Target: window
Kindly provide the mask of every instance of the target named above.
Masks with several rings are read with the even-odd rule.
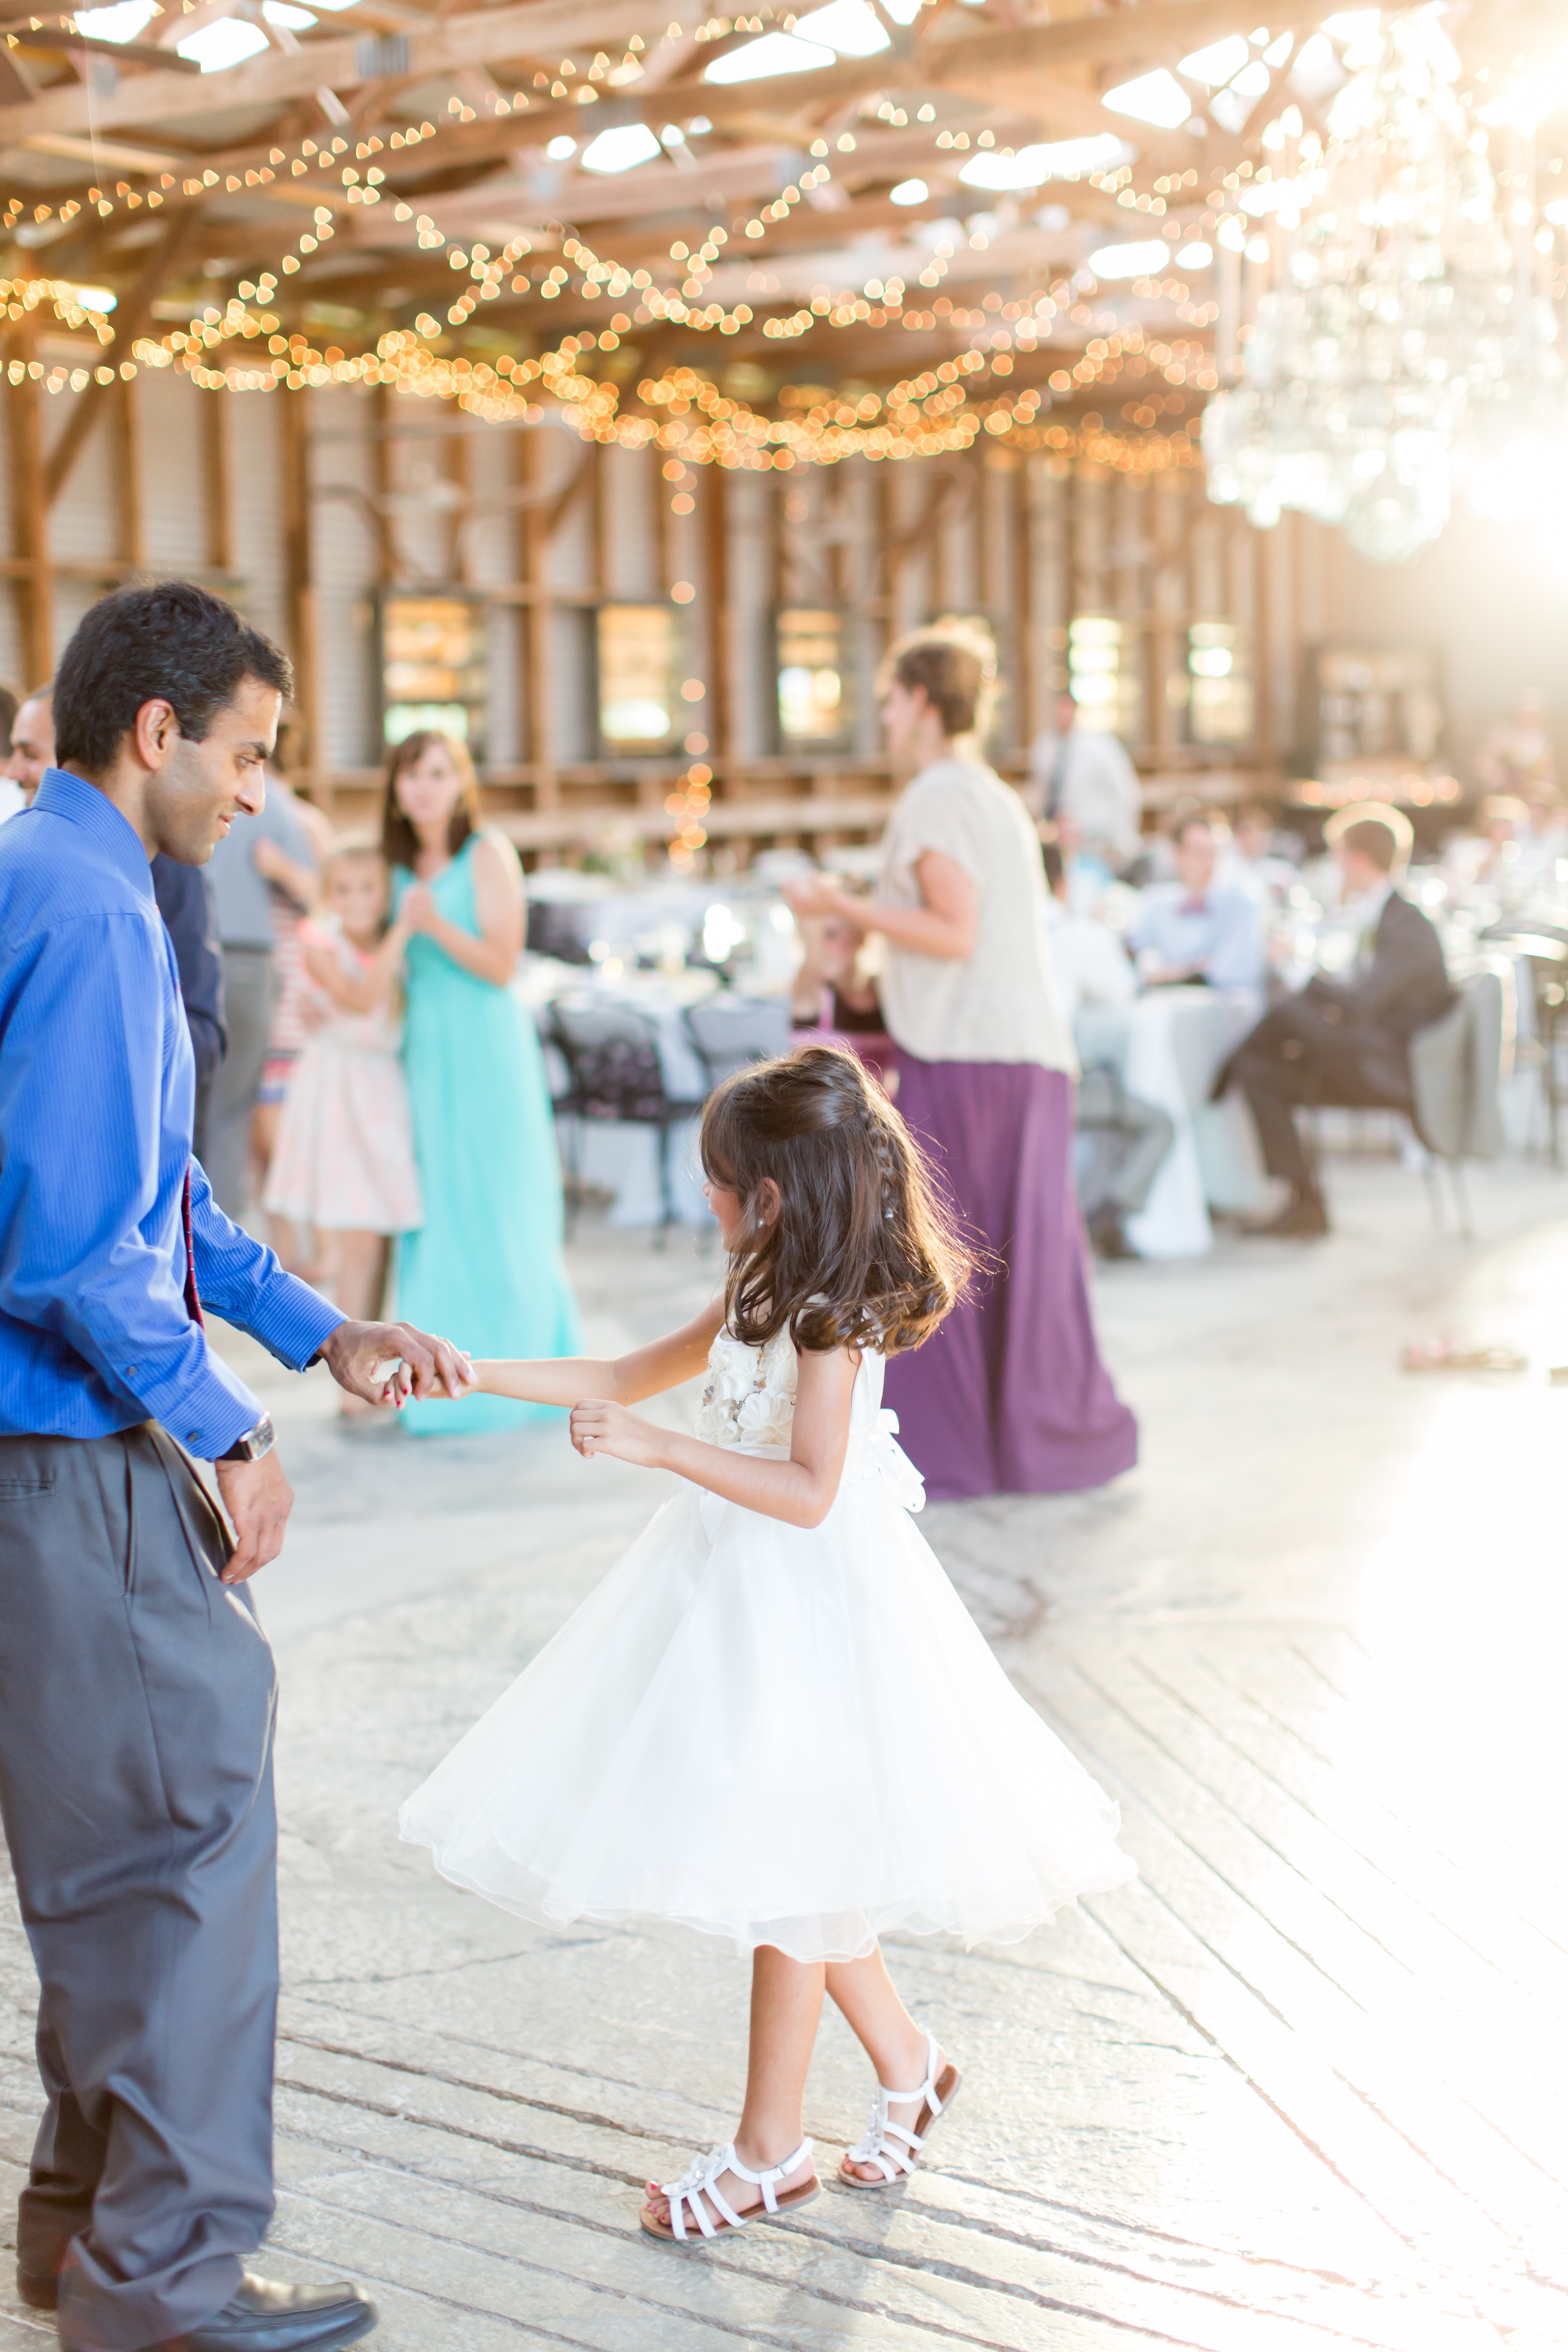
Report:
[[[837,743],[846,738],[850,721],[845,671],[843,616],[829,609],[792,609],[781,613],[776,623],[779,729],[785,745]]]
[[[459,596],[389,593],[383,598],[381,613],[383,732],[389,748],[419,730],[435,729],[452,734],[478,751],[483,736],[488,692],[486,656],[487,614],[481,602]]]
[[[1248,740],[1254,732],[1254,696],[1243,635],[1237,625],[1226,621],[1194,622],[1188,629],[1189,726],[1193,741],[1202,744],[1232,744]]]
[[[1116,733],[1128,740],[1136,739],[1141,719],[1141,685],[1138,642],[1127,643],[1122,623],[1105,615],[1079,615],[1071,621],[1068,631],[1068,687],[1089,729]]]
[[[666,748],[676,734],[680,706],[679,669],[680,647],[677,614],[663,604],[620,604],[600,607],[597,617],[599,731],[607,753]]]

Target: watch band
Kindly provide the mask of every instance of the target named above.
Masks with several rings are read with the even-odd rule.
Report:
[[[258,1460],[272,1450],[275,1444],[275,1432],[270,1414],[264,1412],[256,1423],[216,1459],[226,1462],[247,1462]]]

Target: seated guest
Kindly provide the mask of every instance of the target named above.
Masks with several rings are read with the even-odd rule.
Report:
[[[1524,802],[1507,795],[1494,795],[1483,800],[1476,813],[1473,831],[1451,837],[1442,850],[1444,876],[1456,896],[1476,888],[1511,894],[1522,877],[1521,837],[1528,828],[1528,813]]]
[[[1526,796],[1527,825],[1520,845],[1521,881],[1528,887],[1546,891],[1556,884],[1559,866],[1568,858],[1568,810],[1548,785],[1531,786]]]
[[[841,1045],[855,1053],[880,1081],[889,1081],[897,1052],[886,1027],[877,987],[868,970],[868,943],[862,934],[840,914],[796,915],[804,952],[792,993],[792,1026],[795,1043],[826,1042]]]
[[[1255,897],[1238,883],[1215,881],[1216,845],[1207,819],[1194,816],[1182,821],[1172,845],[1178,881],[1152,884],[1144,890],[1129,936],[1145,987],[1198,983],[1222,989],[1260,988],[1264,975],[1265,948],[1261,911]]]
[[[1409,824],[1388,810],[1365,806],[1342,811],[1328,828],[1330,845],[1342,874],[1346,910],[1357,918],[1361,947],[1352,973],[1337,982],[1315,975],[1300,993],[1271,1009],[1237,1048],[1215,1082],[1215,1099],[1234,1081],[1246,1094],[1268,1171],[1289,1184],[1289,1201],[1279,1215],[1249,1231],[1309,1237],[1330,1230],[1321,1185],[1293,1117],[1296,1105],[1413,1108],[1407,1039],[1442,1016],[1453,1001],[1439,940],[1431,920],[1394,887],[1409,851]]]
[[[1103,922],[1070,911],[1067,873],[1060,850],[1054,842],[1044,846],[1047,887],[1047,942],[1065,1013],[1072,1027],[1081,1066],[1076,1108],[1078,1133],[1092,1146],[1079,1171],[1079,1195],[1090,1240],[1100,1255],[1128,1259],[1138,1255],[1126,1236],[1125,1223],[1142,1210],[1175,1134],[1169,1114],[1126,1090],[1119,1067],[1126,1043],[1126,1015],[1136,996],[1136,976],[1118,939]]]
[[[1142,793],[1131,759],[1119,738],[1106,731],[1083,726],[1076,698],[1064,689],[1056,696],[1053,725],[1036,740],[1029,754],[1030,777],[1022,795],[1032,813],[1044,823],[1070,822],[1079,853],[1103,866],[1108,877],[1119,874],[1139,853]]]
[[[1219,878],[1224,882],[1237,882],[1248,888],[1262,906],[1274,908],[1283,903],[1300,878],[1297,865],[1283,852],[1292,836],[1278,835],[1268,810],[1254,803],[1238,808],[1235,819],[1231,851],[1220,863]]]

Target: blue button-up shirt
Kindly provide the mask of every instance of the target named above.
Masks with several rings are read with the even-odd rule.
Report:
[[[1239,885],[1214,884],[1200,900],[1194,900],[1182,884],[1156,884],[1143,890],[1128,937],[1135,954],[1152,954],[1167,968],[1196,968],[1215,989],[1257,988],[1262,984],[1265,964],[1265,947],[1259,905]]]
[[[195,1070],[173,950],[156,906],[148,859],[138,835],[106,796],[76,775],[50,768],[32,808],[0,828],[0,1434],[44,1433],[92,1440],[154,1417],[195,1455],[216,1459],[260,1417],[259,1402],[212,1350],[187,1312],[182,1197],[190,1169],[195,1278],[202,1299],[293,1369],[303,1369],[342,1317],[217,1209],[201,1167],[190,1160]]]

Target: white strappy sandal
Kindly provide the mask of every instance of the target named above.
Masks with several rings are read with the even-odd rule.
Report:
[[[923,2082],[909,2091],[894,2090],[879,2083],[872,2103],[867,2130],[859,2142],[846,2152],[837,2176],[843,2184],[856,2189],[879,2191],[914,2170],[934,2122],[950,2107],[963,2081],[959,2070],[949,2061],[938,2078],[939,2046],[934,2037],[927,2034],[927,2072]],[[911,2129],[889,2120],[890,2104],[921,2100]],[[849,2168],[858,2164],[876,2164],[882,2177],[873,2180],[862,2179]]]
[[[814,2168],[801,2186],[781,2192],[778,2184],[812,2159],[814,2144],[808,2137],[784,2163],[760,2171],[752,2170],[738,2158],[733,2144],[720,2147],[695,2159],[679,2183],[648,2185],[669,2200],[669,2225],[650,2221],[646,2211],[640,2219],[643,2231],[664,2242],[689,2247],[700,2242],[689,2237],[685,2207],[706,2241],[744,2229],[752,2220],[771,2220],[814,2200],[822,2191]],[[727,2171],[762,2189],[762,2204],[738,2215],[714,2184]],[[720,2218],[716,2222],[709,2211],[710,2204]]]

